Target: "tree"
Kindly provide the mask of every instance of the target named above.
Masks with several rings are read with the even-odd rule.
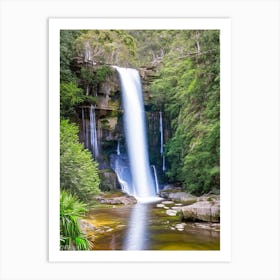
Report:
[[[150,88],[154,102],[158,107],[163,108],[165,114],[171,122],[171,137],[167,142],[165,148],[168,162],[170,167],[167,175],[171,181],[178,181],[183,182],[186,190],[199,195],[211,191],[219,192],[220,140],[220,85],[219,52],[219,31],[207,31],[197,30],[176,33],[173,42],[170,47],[170,52],[166,54],[162,62],[158,77],[152,83]]]
[[[107,64],[123,66],[127,66],[135,64],[135,47],[136,49],[134,38],[127,33],[126,31],[122,30],[85,30],[82,35],[77,38],[75,42],[76,51],[79,57],[82,58],[86,62],[93,64]]]
[[[100,179],[98,174],[97,163],[93,161],[91,153],[87,150],[83,148],[83,145],[78,142],[78,128],[76,124],[71,123],[67,120],[61,120],[60,125],[60,185],[62,190],[66,190],[70,193],[76,196],[83,202],[89,202],[94,194],[98,194],[100,192],[99,187],[100,183]]]
[[[60,78],[61,82],[68,83],[70,82],[75,83],[77,78],[75,74],[72,70],[71,68],[71,64],[72,60],[75,55],[75,48],[74,43],[77,37],[83,33],[83,31],[77,30],[61,30],[60,33]]]

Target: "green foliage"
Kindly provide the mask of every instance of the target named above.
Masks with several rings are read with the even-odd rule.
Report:
[[[111,67],[104,65],[106,66],[102,66],[96,67],[96,69],[91,68],[93,67],[87,67],[83,66],[81,69],[80,74],[80,76],[82,83],[88,86],[97,86],[97,84],[105,81],[107,77],[111,75],[113,71],[112,71]]]
[[[81,71],[80,76],[83,81],[87,84],[92,84],[95,79],[95,76],[92,68],[84,67],[84,65],[81,69]]]
[[[74,124],[69,123],[68,120],[61,120],[60,125],[60,185],[62,190],[66,190],[72,194],[77,196],[81,201],[86,202],[91,201],[92,195],[100,193],[99,187],[100,181],[98,173],[97,164],[92,158],[91,153],[87,150],[83,148],[83,145],[78,142],[78,127]]]
[[[129,30],[128,33],[134,38],[137,48],[136,47],[137,53],[138,65],[143,66],[158,65],[161,61],[165,55],[165,54],[169,52],[172,41],[178,32],[174,30]]]
[[[61,118],[68,118],[72,119],[75,117],[76,113],[76,106],[81,103],[85,100],[82,89],[78,88],[75,83],[71,82],[67,83],[61,83],[60,86],[60,114]]]
[[[84,58],[86,53],[89,58],[91,62],[101,64],[107,64],[127,66],[135,64],[135,57],[136,47],[135,42],[133,37],[129,35],[126,31],[122,30],[86,30],[76,39],[75,44],[76,50],[79,56]]]
[[[219,190],[220,140],[220,127],[219,122],[220,112],[219,57],[219,31],[188,31],[177,33],[170,47],[170,52],[165,55],[158,78],[153,81],[150,88],[155,105],[164,110],[165,114],[171,122],[172,137],[167,141],[165,149],[168,161],[170,167],[167,173],[170,181],[179,181],[183,182],[186,190],[199,195],[214,190]]]
[[[82,34],[82,31],[76,30],[61,30],[60,33],[60,78],[61,82],[63,82],[67,83],[71,82],[75,83],[77,79],[77,78],[74,72],[72,71],[71,66],[71,62],[73,58],[75,55],[75,50],[74,43],[77,37]]]
[[[61,250],[86,250],[90,249],[91,244],[84,234],[82,233],[78,223],[79,218],[85,215],[86,209],[86,204],[81,202],[74,196],[63,190],[60,195],[60,246]]]
[[[96,80],[99,84],[99,82],[104,82],[108,76],[110,76],[112,73],[113,72],[111,67],[107,66],[103,66],[98,68],[97,67],[96,76]]]
[[[112,70],[108,65],[117,65],[127,67],[135,67],[141,65],[156,67],[157,74],[150,86],[150,96],[146,100],[153,100],[146,107],[156,111],[161,110],[170,129],[169,139],[165,139],[165,153],[167,161],[168,170],[166,174],[169,180],[183,183],[186,190],[196,194],[201,194],[211,191],[217,193],[219,189],[220,179],[220,121],[220,68],[219,31],[215,30],[93,30],[71,31],[61,31],[61,117],[74,120],[77,108],[81,104],[96,104],[98,98],[90,94],[98,92],[99,84],[106,81]],[[75,154],[75,160],[70,160],[69,149],[64,150],[65,166],[71,171],[65,170],[65,188],[69,188],[74,193],[81,198],[82,194],[90,193],[88,188],[90,184],[85,178],[89,178],[87,171],[81,171],[78,162],[83,161],[81,157],[87,157],[86,162],[92,161],[89,154],[81,156],[85,151],[80,147],[71,147],[71,151]],[[80,63],[72,66],[74,58]],[[102,122],[103,127],[108,127],[108,123]],[[70,180],[70,173],[77,175]],[[157,160],[156,156],[152,154],[152,159]],[[84,189],[80,191],[79,185]],[[120,104],[116,103],[116,108]],[[77,144],[77,139],[73,142]],[[79,88],[83,88],[84,92]]]
[[[98,98],[97,96],[87,95],[83,97],[83,98],[84,103],[92,104],[96,104],[98,102]]]

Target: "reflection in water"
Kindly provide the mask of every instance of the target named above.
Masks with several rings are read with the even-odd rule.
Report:
[[[145,203],[137,203],[133,208],[130,215],[129,219],[128,226],[125,237],[123,250],[143,250],[148,249],[148,235],[147,237],[148,231],[147,229],[148,225],[148,216],[149,210],[148,212],[149,205]]]
[[[192,222],[180,222],[179,217],[166,215],[166,209],[158,208],[156,203],[139,203],[132,206],[127,206],[112,208],[96,208],[91,211],[87,221],[95,226],[94,231],[88,230],[89,236],[94,236],[93,244],[94,244],[93,250],[220,250],[220,225],[214,223]],[[179,231],[177,225],[180,224],[184,229]]]

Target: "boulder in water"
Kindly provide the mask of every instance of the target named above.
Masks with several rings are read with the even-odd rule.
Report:
[[[95,196],[95,198],[98,202],[102,204],[117,205],[131,205],[137,203],[137,200],[132,196],[125,195],[121,196],[113,197]]]
[[[177,215],[177,211],[169,209],[167,211],[166,209],[166,214],[170,216],[176,216]]]
[[[167,199],[174,200],[172,201],[184,202],[184,204],[191,204],[196,202],[198,198],[188,193],[181,191],[176,190],[172,191],[168,190],[169,191],[161,191],[159,195],[159,196],[164,198]]]
[[[205,200],[207,201],[199,201],[191,205],[185,206],[181,208],[183,219],[186,220],[196,221],[196,220],[200,221],[213,222],[220,222],[220,202],[218,201],[209,201]]]

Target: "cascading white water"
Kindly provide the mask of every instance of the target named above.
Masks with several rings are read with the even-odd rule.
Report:
[[[166,171],[165,158],[164,154],[162,157],[162,171]]]
[[[84,147],[87,148],[86,145],[86,134],[85,119],[84,112],[84,108],[82,108],[82,133],[84,140]]]
[[[159,191],[159,187],[157,175],[156,169],[155,165],[151,165],[151,166],[153,169],[155,181],[156,188],[156,192],[158,195]]]
[[[156,197],[155,183],[152,176],[149,161],[147,145],[145,115],[141,83],[139,74],[137,70],[128,68],[122,68],[115,66],[114,67],[119,73],[121,84],[122,100],[124,111],[124,124],[126,141],[132,180],[132,185],[136,198],[140,201],[146,201],[155,199]]]
[[[99,153],[98,149],[97,136],[96,125],[95,110],[93,106],[94,105],[91,105],[90,110],[90,133],[91,149],[95,158],[98,157]]]
[[[89,131],[88,126],[88,121],[85,120],[85,138],[86,136],[85,141],[85,146],[88,150],[89,148],[89,133],[88,129]]]
[[[112,154],[110,158],[110,166],[115,172],[117,176],[118,181],[121,187],[122,191],[130,195],[135,195],[133,190],[132,188],[132,184],[131,177],[127,155],[123,154],[118,155],[114,154]]]
[[[165,163],[165,158],[163,146],[163,135],[164,133],[163,128],[163,124],[162,113],[160,110],[159,114],[159,118],[160,126],[159,124],[160,130],[160,153],[162,157],[162,170],[164,171],[166,170]]]
[[[121,154],[120,151],[120,140],[118,140],[117,145],[117,155],[119,156]]]
[[[162,156],[163,152],[163,124],[162,117],[162,113],[160,110],[159,115],[160,128],[159,126],[160,133],[160,153]]]

